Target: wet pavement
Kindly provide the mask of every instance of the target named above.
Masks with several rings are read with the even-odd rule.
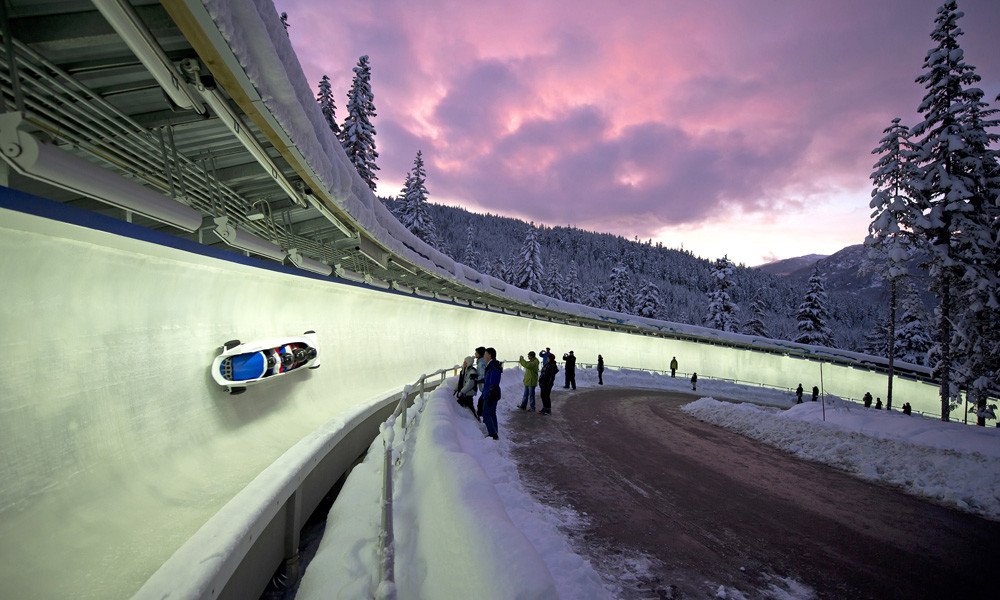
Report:
[[[570,534],[579,552],[619,586],[623,598],[717,598],[721,585],[732,598],[734,589],[747,598],[893,599],[998,597],[1000,523],[941,507],[881,485],[864,482],[825,465],[806,461],[685,415],[679,408],[699,397],[682,393],[614,388],[583,389],[573,392],[555,389],[552,416],[516,411],[506,426],[523,481],[541,501],[557,506],[569,505],[585,518]]]

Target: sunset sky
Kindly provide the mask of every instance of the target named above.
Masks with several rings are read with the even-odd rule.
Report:
[[[339,122],[346,116],[346,95],[359,55],[370,55],[377,117],[378,194],[397,194],[419,148],[425,157],[430,201],[552,225],[564,225],[657,241],[712,259],[724,255],[748,265],[812,253],[827,254],[864,240],[869,220],[870,174],[877,157],[870,153],[894,116],[913,126],[924,89],[913,81],[920,74],[940,0],[616,0],[337,0],[275,0],[277,10],[289,13],[290,39],[314,88],[324,73],[332,79]],[[1000,90],[1000,1],[959,0],[966,62],[976,67],[991,106]]]

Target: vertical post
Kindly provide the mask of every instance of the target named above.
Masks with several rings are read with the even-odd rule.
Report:
[[[285,560],[285,573],[288,579],[286,585],[291,588],[298,582],[300,575],[299,562],[300,529],[299,524],[302,507],[300,490],[296,490],[286,501],[285,510],[286,517],[285,530],[284,556]]]
[[[402,428],[405,433],[406,425],[407,402],[410,388],[408,386],[404,386],[400,403],[400,415]]]
[[[820,384],[821,396],[820,400],[822,405],[822,418],[825,422],[825,389],[823,381],[823,362],[820,362],[820,377],[821,381]]]
[[[380,543],[382,554],[380,564],[380,581],[390,583],[389,588],[393,587],[394,581],[394,563],[392,503],[393,486],[392,481],[392,444],[385,442],[385,451],[382,504]]]

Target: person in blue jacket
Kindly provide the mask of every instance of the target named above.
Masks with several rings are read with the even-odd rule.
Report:
[[[483,403],[483,421],[487,428],[487,435],[495,440],[498,440],[497,405],[501,397],[500,386],[502,371],[502,366],[496,359],[496,350],[491,347],[485,349],[485,375],[480,399]]]

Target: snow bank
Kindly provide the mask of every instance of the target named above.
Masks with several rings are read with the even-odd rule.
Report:
[[[552,510],[536,504],[520,482],[501,423],[501,442],[486,438],[484,428],[467,409],[458,406],[451,394],[453,379],[408,410],[409,423],[406,435],[396,423],[392,442],[398,454],[394,494],[396,588],[400,598],[606,598],[610,596],[591,564],[574,553],[558,528],[562,518]],[[373,597],[377,587],[381,481],[384,456],[382,437],[374,441],[364,462],[353,470],[330,512],[327,528],[315,558],[308,566],[297,596],[303,599]],[[504,373],[503,404],[521,393],[519,369]]]
[[[684,411],[703,421],[725,427],[746,436],[792,453],[797,456],[831,465],[863,479],[896,486],[909,493],[969,512],[994,519],[1000,519],[1000,443],[1000,430],[938,421],[900,413],[868,409],[833,399],[827,399],[825,422],[822,403],[807,402],[783,412],[750,404],[733,404],[708,397],[682,407]]]

